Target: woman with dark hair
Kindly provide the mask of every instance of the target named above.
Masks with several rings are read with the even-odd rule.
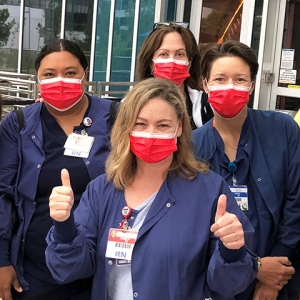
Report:
[[[201,126],[213,117],[213,113],[210,106],[207,101],[207,96],[201,89],[200,51],[193,34],[188,27],[189,23],[179,22],[172,22],[170,23],[155,23],[152,32],[148,35],[143,44],[139,53],[137,69],[138,80],[140,81],[153,76],[170,80],[174,82],[179,88],[182,94],[186,100],[186,104],[192,128],[193,129]]]
[[[81,195],[90,181],[104,172],[106,159],[109,148],[110,118],[110,107],[111,101],[94,97],[84,93],[88,69],[87,59],[77,44],[64,39],[51,42],[42,49],[35,62],[36,73],[43,102],[31,105],[23,109],[24,124],[21,124],[15,113],[8,114],[3,120],[0,127],[0,239],[0,298],[7,300],[32,299],[71,299],[77,295],[78,299],[85,299],[84,292],[88,300],[88,295],[91,279],[85,279],[65,285],[58,284],[52,277],[46,265],[44,254],[46,246],[45,239],[47,233],[53,222],[49,215],[49,198],[52,188],[60,184],[60,168],[68,168],[71,175],[75,202],[74,208],[78,205]],[[12,228],[12,210],[17,212],[18,225],[15,221]]]
[[[239,300],[258,300],[262,299],[273,300],[298,300],[300,287],[300,179],[300,130],[296,122],[288,115],[272,111],[254,110],[247,107],[249,96],[253,93],[258,66],[257,59],[251,48],[241,42],[230,40],[219,45],[215,45],[205,52],[201,61],[204,88],[209,96],[208,100],[214,111],[214,119],[195,131],[193,136],[196,155],[199,159],[206,160],[214,171],[221,175],[225,179],[242,210],[251,222],[255,230],[253,251],[260,257],[257,278],[245,291],[235,298]]]

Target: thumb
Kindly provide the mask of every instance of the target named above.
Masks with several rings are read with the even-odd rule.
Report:
[[[17,278],[15,278],[12,283],[12,284],[14,288],[17,292],[22,292],[23,291]]]
[[[71,187],[71,185],[69,173],[67,169],[62,169],[61,172],[61,176],[62,186]]]
[[[227,199],[226,195],[222,194],[223,195],[220,195],[218,200],[216,213],[215,218],[215,222],[217,222],[219,218],[220,218],[224,215],[226,211]]]
[[[278,262],[279,262],[284,265],[286,266],[290,266],[291,264],[291,262],[290,262],[288,257],[278,257]]]

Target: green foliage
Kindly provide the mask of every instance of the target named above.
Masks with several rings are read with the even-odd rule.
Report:
[[[10,34],[10,32],[12,28],[16,23],[14,19],[8,23],[7,20],[9,18],[10,14],[7,8],[4,9],[0,9],[0,47],[4,46],[7,44]]]

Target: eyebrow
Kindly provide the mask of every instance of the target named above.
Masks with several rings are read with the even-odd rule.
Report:
[[[212,77],[219,76],[227,76],[227,74],[222,72],[221,72],[211,75]],[[234,76],[248,76],[248,75],[244,73],[240,73],[238,74],[234,74]]]
[[[157,123],[166,122],[171,122],[174,120],[166,119],[162,119],[158,121],[157,122]],[[147,119],[141,117],[137,117],[137,119],[135,120],[148,121]]]
[[[156,51],[163,51],[161,50],[165,51],[169,51],[168,52],[172,50],[161,48],[160,48]],[[178,48],[180,49],[176,49],[175,51],[185,51],[186,53],[186,49],[182,48]]]
[[[73,66],[71,66],[64,69],[64,71],[66,71],[74,69],[78,70],[80,68]],[[56,69],[54,68],[46,68],[42,70],[43,72],[48,71],[56,71]]]

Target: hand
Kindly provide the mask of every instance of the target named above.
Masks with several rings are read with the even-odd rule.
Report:
[[[253,300],[276,300],[278,295],[279,290],[270,287],[260,282],[259,281],[256,285],[253,297]]]
[[[259,271],[257,275],[258,280],[272,288],[274,288],[277,290],[281,290],[283,286],[288,283],[288,280],[292,278],[292,276],[295,272],[294,268],[291,265],[291,263],[287,257],[262,257],[261,260],[261,266]]]
[[[12,300],[11,293],[11,287],[13,286],[17,292],[22,292],[22,288],[21,288],[15,271],[12,265],[8,266],[2,267],[0,267],[0,298],[7,300]]]
[[[44,100],[41,96],[39,99],[38,97],[35,101],[35,103],[43,102]]]
[[[70,178],[68,171],[66,169],[62,169],[61,174],[61,176],[62,186],[60,186],[53,188],[52,192],[49,198],[50,215],[55,221],[62,222],[66,220],[70,217],[71,210],[74,203],[74,198],[73,191],[71,187]]]
[[[244,236],[244,232],[241,224],[236,215],[226,212],[227,199],[225,195],[220,195],[218,200],[217,209],[215,217],[215,223],[211,226],[211,230],[215,236],[219,237],[222,242],[226,248],[231,249],[240,249],[245,243]]]

